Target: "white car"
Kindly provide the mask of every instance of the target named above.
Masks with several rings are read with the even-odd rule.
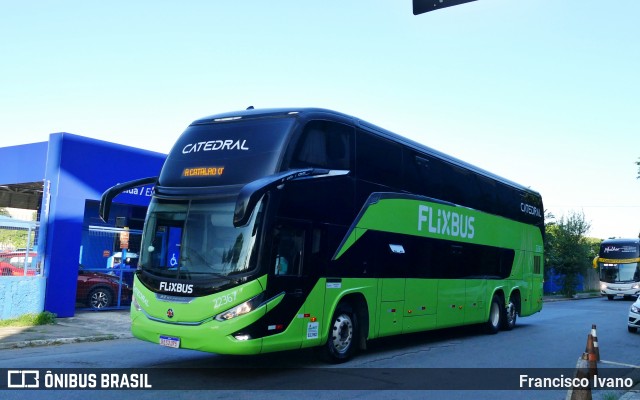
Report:
[[[640,327],[640,296],[630,308],[629,312],[628,327],[628,331],[633,333],[637,332]]]

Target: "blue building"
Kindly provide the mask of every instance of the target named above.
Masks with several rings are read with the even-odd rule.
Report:
[[[105,223],[98,218],[98,205],[102,193],[114,184],[148,176],[158,176],[166,155],[163,154],[66,133],[55,133],[45,142],[0,148],[0,157],[3,166],[0,170],[0,207],[22,208],[36,211],[39,217],[34,251],[37,261],[36,273],[31,276],[0,276],[0,319],[12,318],[27,313],[50,311],[61,317],[69,317],[74,315],[79,295],[79,272],[82,268],[99,269],[110,267],[117,252],[132,252],[135,240],[129,241],[129,230],[133,235],[141,229],[153,187],[144,187],[122,194],[115,199],[110,220]]]

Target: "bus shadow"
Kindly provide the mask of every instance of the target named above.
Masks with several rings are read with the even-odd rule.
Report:
[[[356,354],[352,360],[342,364],[329,364],[322,360],[319,354],[321,348],[315,348],[292,350],[255,355],[225,355],[196,353],[197,357],[175,361],[169,361],[153,367],[163,368],[199,368],[208,369],[231,368],[244,369],[248,368],[265,369],[279,369],[283,370],[305,368],[325,368],[360,367],[365,364],[374,366],[377,359],[390,353],[420,351],[426,347],[436,347],[448,345],[452,342],[462,341],[468,338],[474,338],[479,336],[498,337],[494,335],[487,335],[482,325],[470,325],[466,326],[449,328],[378,338],[367,342],[367,349]],[[527,329],[528,325],[519,321],[514,330]],[[505,332],[501,332],[496,335],[505,334]]]

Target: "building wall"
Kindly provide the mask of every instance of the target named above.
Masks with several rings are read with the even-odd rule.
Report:
[[[40,224],[46,227],[44,270],[47,281],[44,309],[57,314],[60,318],[74,316],[79,259],[86,200],[99,200],[104,191],[115,184],[148,176],[158,176],[166,155],[66,133],[58,133],[50,135],[45,176],[45,182],[50,183],[50,201],[47,214],[44,214]],[[115,201],[138,205],[147,205],[150,197],[121,195]]]
[[[105,190],[118,183],[145,177],[158,175],[166,155],[154,152],[66,133],[51,134],[48,142],[0,148],[0,156],[4,164],[12,167],[0,169],[0,184],[11,184],[44,181],[44,191],[41,210],[38,250],[43,275],[34,277],[0,277],[0,319],[11,318],[22,314],[49,311],[61,317],[72,317],[75,312],[75,301],[81,241],[87,200],[98,201]],[[114,201],[118,203],[147,206],[151,197],[146,195],[121,194]],[[114,221],[110,221],[104,225],[114,226]],[[144,193],[150,193],[151,188],[146,188]]]
[[[4,147],[0,148],[0,159],[4,168],[0,168],[0,184],[10,184],[32,182],[39,182],[43,180],[46,161],[46,157],[48,142],[40,142],[36,143]]]
[[[0,319],[14,318],[24,314],[37,313],[43,311],[46,280],[43,276],[32,277],[8,276],[0,276]],[[47,142],[34,143],[0,148],[0,158],[3,166],[0,170],[0,184],[5,185],[21,183],[41,182],[44,178],[44,170],[46,162]]]
[[[44,299],[46,280],[43,276],[29,277],[31,276],[23,277],[5,276],[7,277],[0,277],[0,320],[5,319],[15,318],[25,314],[36,314],[42,311],[44,306]]]

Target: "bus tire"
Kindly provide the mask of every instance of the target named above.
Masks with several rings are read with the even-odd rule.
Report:
[[[329,333],[327,341],[322,350],[323,358],[327,361],[333,363],[341,363],[349,360],[355,354],[359,341],[359,331],[357,315],[349,304],[340,304],[337,308],[334,314],[329,327]]]
[[[512,296],[504,311],[504,317],[502,320],[501,328],[506,331],[510,331],[515,327],[517,319],[517,305]]]
[[[485,331],[489,334],[494,334],[498,332],[501,326],[503,318],[504,312],[504,308],[502,299],[498,296],[494,295],[492,299],[491,305],[489,311],[489,317],[485,325]]]
[[[607,295],[607,299],[610,300],[614,300],[614,297],[616,296],[611,295]]]

